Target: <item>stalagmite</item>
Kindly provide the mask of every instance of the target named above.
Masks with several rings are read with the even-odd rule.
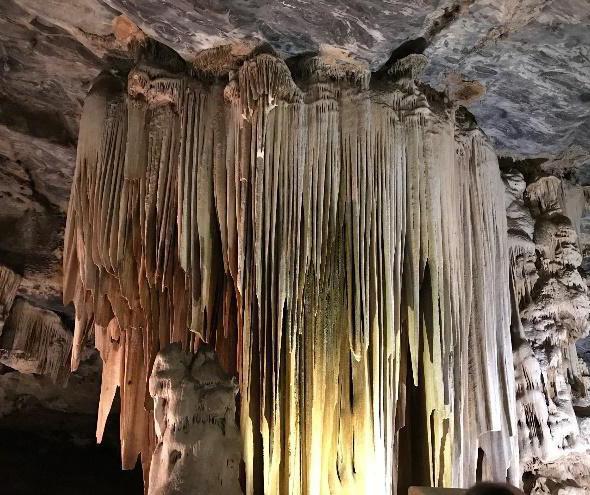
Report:
[[[139,452],[146,472],[156,443],[153,419],[146,409],[148,375],[159,351],[172,341],[191,353],[207,341],[228,373],[239,377],[239,409],[246,494],[403,494],[409,484],[467,487],[479,477],[519,482],[513,363],[510,339],[511,314],[504,192],[495,155],[482,133],[432,91],[413,82],[425,60],[418,54],[399,61],[377,78],[361,68],[329,66],[320,58],[301,58],[288,64],[270,54],[259,53],[241,61],[225,76],[195,76],[170,61],[160,65],[143,60],[129,74],[127,86],[105,74],[96,82],[85,103],[67,226],[64,257],[64,298],[77,306],[72,366],[77,366],[79,347],[92,327],[104,363],[98,439],[117,386],[121,387],[121,430],[124,467],[132,467]],[[159,403],[165,396],[155,390],[158,442],[163,442]],[[158,487],[166,485],[165,472],[158,469],[149,480]],[[159,357],[153,372],[156,380],[165,357]]]
[[[226,375],[216,360],[213,352],[200,348],[196,356],[182,351],[177,343],[158,353],[149,382],[150,393],[154,400],[154,412],[157,441],[151,464],[149,495],[168,495],[184,493],[205,493],[213,495],[238,495],[242,493],[239,482],[239,469],[241,457],[241,439],[236,420],[235,396],[238,390],[237,383]]]

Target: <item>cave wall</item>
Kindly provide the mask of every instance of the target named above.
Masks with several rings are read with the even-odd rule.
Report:
[[[68,364],[72,346],[72,333],[67,327],[67,323],[57,314],[50,310],[33,305],[25,297],[17,296],[23,278],[5,266],[0,265],[0,363],[26,374],[36,374],[48,376],[55,383],[67,383],[69,372]]]

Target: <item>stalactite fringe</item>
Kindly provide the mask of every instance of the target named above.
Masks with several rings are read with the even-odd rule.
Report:
[[[131,467],[140,451],[145,467],[153,450],[153,421],[145,408],[147,376],[157,352],[173,341],[192,351],[204,340],[214,347],[227,372],[239,375],[241,425],[247,494],[402,493],[409,483],[439,486],[467,486],[475,481],[479,449],[485,452],[482,468],[487,477],[518,482],[518,450],[514,410],[506,224],[503,194],[496,158],[481,132],[456,126],[453,110],[435,111],[413,80],[424,61],[418,58],[398,63],[387,79],[372,87],[365,73],[357,77],[328,70],[298,87],[284,62],[264,53],[245,61],[227,85],[139,67],[130,72],[127,95],[116,82],[102,78],[95,84],[85,104],[66,234],[64,298],[76,304],[76,347],[92,323],[104,364],[98,438],[118,385],[122,393],[121,424],[124,467]]]

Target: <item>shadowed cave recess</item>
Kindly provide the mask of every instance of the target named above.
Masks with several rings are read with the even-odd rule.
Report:
[[[579,92],[590,83],[590,71],[564,59],[557,83],[550,58],[566,44],[584,58],[581,24],[590,24],[578,3],[448,1],[385,7],[378,2],[289,7],[227,2],[214,6],[84,0],[76,5],[58,0],[51,11],[31,0],[11,0],[0,8],[0,59],[3,63],[0,84],[0,298],[0,477],[6,494],[141,493],[152,495],[210,494],[285,495],[406,494],[411,486],[466,489],[486,480],[509,484],[529,495],[574,495],[590,493],[590,295],[590,190],[588,185],[587,112],[573,103],[569,78],[575,70]],[[526,96],[505,82],[535,69],[544,66]],[[541,110],[535,92],[556,96]],[[508,50],[521,65],[501,57]]]

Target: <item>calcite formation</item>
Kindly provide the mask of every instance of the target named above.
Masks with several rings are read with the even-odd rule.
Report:
[[[240,495],[242,491],[239,482],[239,470],[242,453],[240,433],[236,421],[235,397],[238,391],[237,381],[227,376],[217,361],[213,352],[200,347],[197,354],[183,352],[178,344],[173,344],[159,353],[155,361],[149,382],[150,393],[154,400],[154,413],[157,442],[151,462],[149,488],[149,495],[166,495],[192,493],[205,493],[213,495]]]
[[[17,298],[4,326],[0,341],[0,362],[24,373],[31,373],[47,375],[55,382],[66,383],[69,372],[67,366],[72,346],[72,336],[56,313],[34,306],[21,298]]]
[[[499,214],[494,180],[467,172],[494,160],[480,135],[429,89],[413,84],[418,56],[399,63],[406,54],[425,53],[429,60],[421,79],[470,109],[500,154],[547,159],[539,168],[545,173],[589,184],[589,31],[588,0],[481,0],[224,2],[132,0],[2,0],[0,12],[0,261],[0,294],[0,361],[27,373],[21,380],[47,384],[43,372],[61,384],[71,338],[65,327],[71,309],[60,302],[63,234],[82,104],[93,79],[106,67],[123,78],[101,75],[87,103],[80,144],[86,165],[79,165],[66,259],[69,297],[76,297],[79,315],[72,363],[76,368],[84,342],[95,341],[105,365],[97,438],[103,438],[107,414],[120,387],[124,465],[130,468],[141,450],[147,474],[151,452],[157,443],[147,382],[157,352],[174,340],[192,353],[206,340],[227,372],[239,378],[238,411],[241,417],[247,490],[252,492],[379,491],[416,483],[460,486],[472,479],[504,476],[499,467],[517,451],[509,424],[516,421],[526,488],[540,493],[583,492],[590,484],[585,438],[590,438],[590,373],[576,355],[590,363],[590,339],[584,336],[585,293],[590,271],[589,210],[583,211],[584,191],[554,177],[511,180],[509,208],[511,321],[516,377],[516,409],[506,399],[491,404],[490,418],[507,409],[500,424],[474,414],[511,383],[511,376],[485,377],[512,367],[482,338],[495,320],[500,338],[506,318],[489,317],[505,296],[502,265],[486,247],[496,240],[500,260],[503,242],[493,227],[480,228],[477,218]],[[191,68],[168,53],[155,64],[144,60],[126,77],[138,45],[153,45],[149,38],[161,41],[192,62]],[[261,41],[287,60],[287,66],[262,54]],[[0,364],[5,390],[20,380]],[[504,442],[501,455],[485,442]],[[470,256],[483,250],[483,263]]]
[[[582,192],[582,206],[575,209],[571,201],[577,194],[564,195],[565,184],[555,176],[542,177],[527,186],[521,173],[509,172],[504,177],[507,188],[507,205],[511,260],[511,276],[514,307],[513,334],[520,458],[522,469],[532,480],[531,493],[586,493],[590,488],[590,463],[585,459],[590,449],[587,425],[576,414],[576,407],[586,408],[588,401],[589,382],[587,365],[577,357],[576,340],[588,335],[590,328],[590,301],[586,284],[579,270],[582,259],[576,231],[577,213],[583,212],[585,200]]]
[[[20,283],[20,276],[7,267],[0,265],[0,337],[2,334],[3,328],[10,311]]]
[[[258,49],[209,74],[205,66],[192,69],[170,55],[142,59],[123,82],[105,73],[96,81],[85,102],[65,237],[64,260],[64,299],[75,303],[76,321],[72,366],[77,367],[80,344],[93,328],[104,363],[98,438],[117,386],[121,387],[121,426],[123,467],[132,467],[140,453],[146,472],[158,438],[168,450],[159,410],[163,397],[156,391],[156,425],[144,405],[149,404],[148,375],[156,359],[155,383],[166,360],[155,356],[172,341],[193,353],[206,341],[227,373],[239,378],[239,410],[245,494],[404,493],[409,484],[467,487],[479,478],[519,481],[513,364],[510,339],[511,314],[504,191],[493,149],[463,111],[458,113],[437,94],[414,83],[425,58],[417,54],[400,60],[375,77],[355,64],[327,65],[323,59],[302,57],[289,64]]]
[[[69,374],[67,365],[72,347],[72,336],[58,315],[51,311],[34,306],[25,299],[16,296],[21,282],[21,277],[7,267],[0,265],[0,364],[6,365],[23,373],[46,375],[56,383],[66,383]]]

